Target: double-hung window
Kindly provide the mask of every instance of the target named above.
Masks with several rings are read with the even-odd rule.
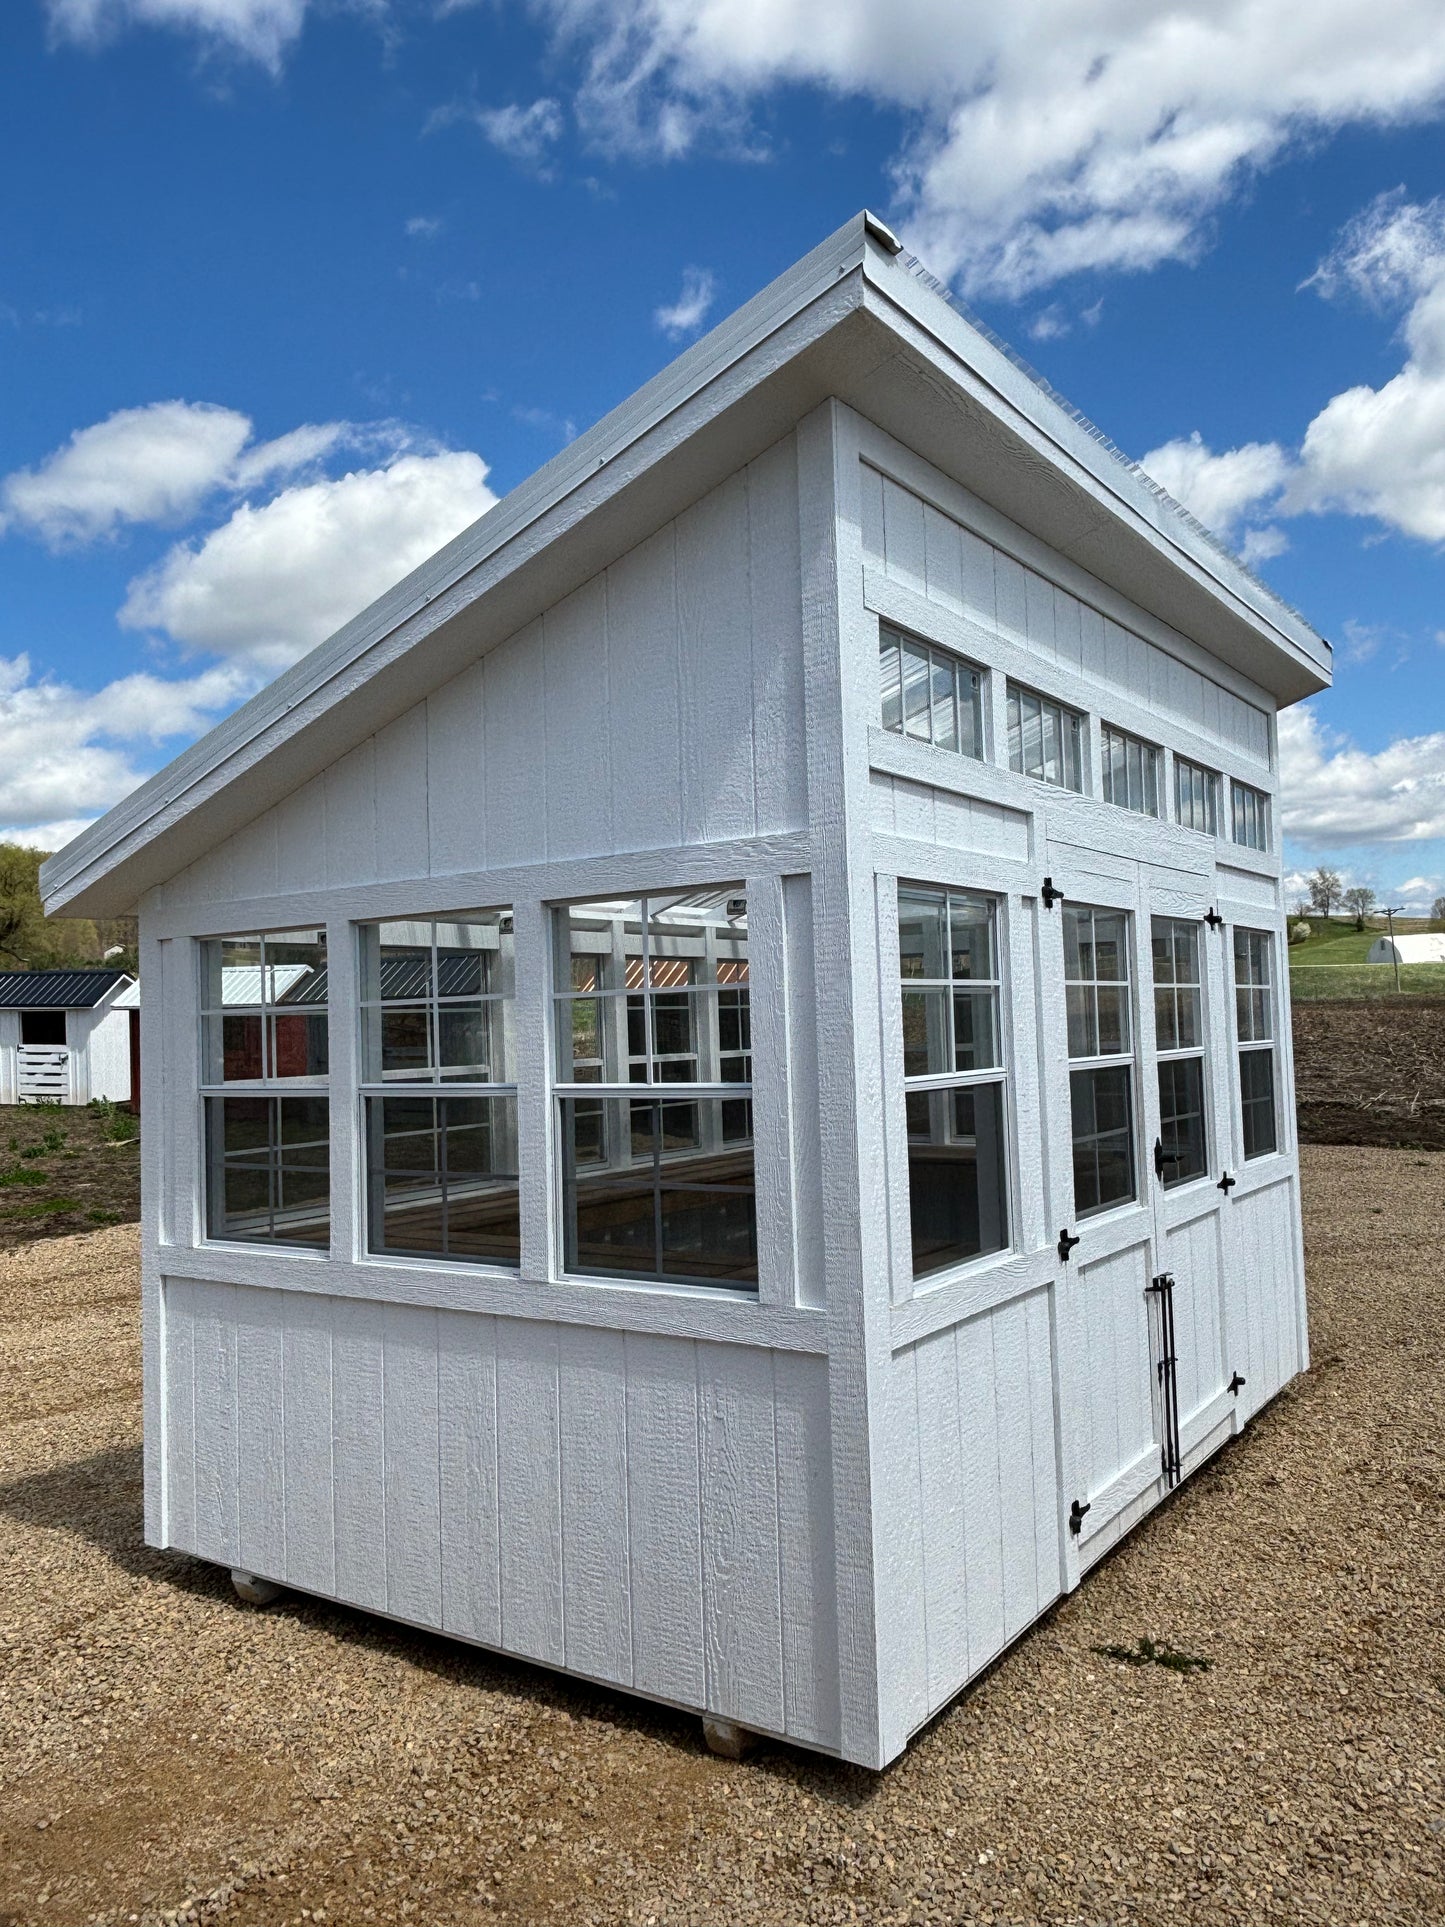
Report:
[[[1060,704],[1011,682],[1006,685],[1010,768],[1057,787],[1083,792],[1082,716]]]
[[[327,960],[325,932],[312,929],[206,939],[201,944],[202,1093],[205,1113],[206,1225],[210,1239],[326,1247],[330,1239]]]
[[[1209,836],[1217,835],[1219,819],[1219,796],[1220,778],[1216,772],[1176,755],[1174,762],[1175,812],[1177,821],[1181,826]]]
[[[564,1264],[571,1273],[755,1290],[758,1278],[753,1140],[747,898],[737,884],[700,892],[571,904],[553,912]]]
[[[981,674],[975,667],[950,652],[881,625],[879,658],[882,724],[885,729],[975,758],[983,757]]]
[[[1168,1188],[1202,1177],[1207,1169],[1203,1004],[1199,933],[1194,923],[1156,917],[1152,925],[1152,953],[1160,1125],[1156,1164],[1162,1184]]]
[[[365,1112],[368,1248],[371,1252],[516,1267],[520,1256],[514,1037],[515,966],[510,911],[490,910],[361,926],[362,1093]]]
[[[1002,1050],[996,905],[993,898],[903,884],[898,893],[904,1078],[913,1274],[918,1278],[980,1255],[1005,1249],[1010,1241],[1007,1179],[1005,1070]]]
[[[1275,1063],[1275,998],[1273,976],[1273,948],[1270,934],[1236,927],[1233,937],[1237,1037],[1244,1155],[1247,1160],[1273,1154],[1278,1148]]]
[[[1064,910],[1065,971],[1075,1209],[1080,1218],[1137,1197],[1135,1145],[1129,920],[1123,912],[1070,906]]]
[[[1157,747],[1106,723],[1101,730],[1101,794],[1105,800],[1125,809],[1153,816],[1159,816],[1159,775],[1160,753]]]
[[[1265,793],[1234,779],[1231,783],[1232,840],[1238,845],[1265,852],[1269,848],[1268,799]]]

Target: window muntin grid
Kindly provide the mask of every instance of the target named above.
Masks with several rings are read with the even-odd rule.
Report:
[[[1204,1058],[1205,1040],[1200,940],[1197,925],[1176,919],[1154,918],[1151,939],[1163,1186],[1170,1188],[1203,1176],[1207,1169]]]
[[[1276,1042],[1273,943],[1269,933],[1236,928],[1233,933],[1236,1019],[1243,1146],[1246,1161],[1278,1151],[1278,1119],[1275,1060]]]
[[[1081,1218],[1137,1198],[1137,1180],[1133,1096],[1132,998],[1128,914],[1081,906],[1065,906],[1063,926],[1075,1208]]]
[[[1105,724],[1101,727],[1100,793],[1105,800],[1119,807],[1152,816],[1160,815],[1159,777],[1161,754],[1158,748],[1116,727]]]
[[[1264,793],[1237,780],[1231,780],[1231,813],[1232,839],[1235,844],[1263,852],[1269,849],[1268,797]]]
[[[204,1127],[206,1236],[214,1240],[327,1247],[330,1241],[328,976],[325,932],[309,928],[201,940],[199,944],[202,1103]]]
[[[904,634],[885,624],[880,627],[879,664],[882,726],[887,730],[979,759],[984,755],[981,671],[951,652]]]
[[[369,1253],[517,1267],[521,1259],[515,1069],[515,965],[511,910],[505,907],[359,925],[362,1095],[366,1154],[367,1246]]]
[[[558,1130],[561,1142],[565,1268],[577,1274],[757,1289],[751,1074],[750,987],[746,889],[733,883],[702,891],[572,904],[554,911]]]
[[[1044,782],[1078,792],[1083,791],[1082,715],[1010,680],[1006,690],[1010,769]]]
[[[1213,770],[1176,755],[1174,765],[1176,820],[1181,826],[1209,836],[1218,834],[1220,776]]]
[[[1006,1073],[1002,1046],[996,900],[971,893],[907,884],[899,885],[898,904],[905,1108],[908,1145],[909,1199],[913,1275],[920,1278],[1009,1247]]]

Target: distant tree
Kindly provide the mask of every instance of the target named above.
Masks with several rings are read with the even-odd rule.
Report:
[[[1432,920],[1445,924],[1445,895],[1435,898],[1432,908]]]
[[[1367,886],[1356,885],[1344,892],[1343,903],[1347,910],[1354,916],[1357,931],[1364,932],[1366,918],[1373,910],[1377,901],[1375,891]]]
[[[1311,906],[1326,917],[1330,915],[1334,906],[1341,900],[1343,885],[1339,874],[1322,865],[1308,879]]]
[[[0,969],[27,969],[98,964],[101,952],[96,925],[88,919],[46,919],[42,908],[37,875],[46,853],[0,842]]]

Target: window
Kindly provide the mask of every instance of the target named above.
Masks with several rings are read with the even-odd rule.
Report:
[[[747,901],[743,885],[729,885],[702,892],[574,904],[553,913],[565,1267],[574,1273],[747,1289],[757,1288]]]
[[[20,1013],[21,1032],[20,1041],[23,1046],[63,1046],[67,1043],[66,1013],[63,1009],[55,1010],[25,1010]]]
[[[365,1116],[368,1248],[370,1252],[516,1267],[520,1258],[513,1015],[515,973],[510,911],[494,910],[361,926],[362,1087]]]
[[[1135,1198],[1137,1194],[1133,1108],[1133,1074],[1128,917],[1122,912],[1069,907],[1064,910],[1066,1001],[1071,1103],[1075,1208],[1079,1218]]]
[[[1163,1185],[1168,1189],[1204,1175],[1207,1169],[1204,1070],[1204,1039],[1199,934],[1196,924],[1156,917],[1152,926],[1152,951],[1160,1121],[1160,1137],[1155,1159]]]
[[[989,897],[900,885],[898,900],[904,1073],[913,1275],[919,1278],[1008,1245],[1005,1076],[1001,1048],[995,903]]]
[[[1269,848],[1268,827],[1268,799],[1262,792],[1234,779],[1231,784],[1232,818],[1232,839],[1236,844],[1265,852]]]
[[[1153,816],[1159,816],[1159,749],[1111,725],[1103,725],[1101,732],[1101,792],[1105,800],[1119,807]]]
[[[1267,933],[1236,928],[1233,937],[1236,1013],[1244,1157],[1248,1160],[1274,1153],[1278,1148],[1275,1090],[1275,1011],[1271,938]]]
[[[1218,831],[1218,806],[1220,778],[1217,773],[1176,755],[1174,762],[1176,820],[1182,826],[1213,837]]]
[[[1082,718],[1079,714],[1010,682],[1007,689],[1010,768],[1053,785],[1077,791],[1083,790]]]
[[[880,676],[883,728],[976,758],[984,756],[980,672],[950,652],[902,634],[885,625],[880,628]]]
[[[202,1086],[205,1114],[207,1235],[213,1239],[326,1247],[330,1237],[327,964],[325,932],[308,929],[202,941]]]

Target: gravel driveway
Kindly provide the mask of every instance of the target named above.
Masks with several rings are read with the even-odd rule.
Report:
[[[696,1723],[350,1612],[296,1599],[264,1613],[239,1606],[221,1573],[141,1546],[135,1229],[117,1227],[0,1259],[0,1927],[187,1919],[260,1927],[303,1921],[469,1927],[474,1923],[1133,1922],[1435,1923],[1445,1919],[1445,1507],[1445,1295],[1438,1252],[1445,1207],[1445,1154],[1312,1147],[1305,1161],[1315,1368],[879,1777],[772,1746],[738,1766],[705,1755]],[[1211,1662],[1204,1672],[1122,1664],[1097,1652],[1147,1636]]]

